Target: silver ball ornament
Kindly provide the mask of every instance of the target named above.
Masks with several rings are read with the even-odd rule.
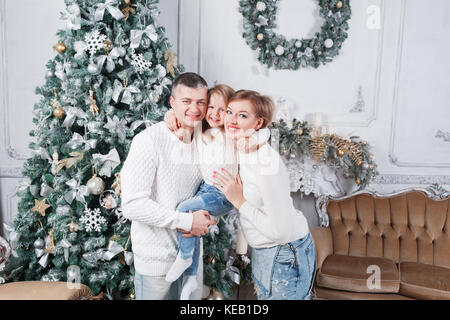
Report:
[[[126,54],[126,49],[122,47],[120,47],[116,50],[118,50],[118,53],[120,57],[124,57]]]
[[[55,75],[53,71],[52,70],[48,70],[46,73],[45,77],[48,79],[54,77]]]
[[[97,73],[98,73],[99,69],[97,65],[91,63],[91,64],[88,65],[88,69],[87,67],[89,73],[93,75]]]
[[[326,39],[324,43],[324,46],[329,49],[329,48],[333,47],[334,43],[332,39]]]
[[[45,247],[45,241],[41,238],[39,238],[34,241],[34,247],[37,249],[44,249]]]
[[[95,195],[99,195],[104,191],[105,187],[105,185],[103,181],[100,177],[95,176],[88,180],[88,181],[86,185],[91,194]]]

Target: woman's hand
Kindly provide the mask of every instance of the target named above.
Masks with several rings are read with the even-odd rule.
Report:
[[[239,210],[241,206],[246,200],[243,195],[243,188],[241,179],[239,173],[235,180],[232,175],[227,171],[222,168],[222,173],[214,172],[213,177],[215,181],[214,184],[226,197],[233,205],[237,209]]]
[[[252,137],[243,138],[239,139],[236,143],[236,148],[237,148],[239,152],[246,154],[254,152],[258,150],[267,142],[263,142],[262,144],[258,144],[255,138],[251,136]]]

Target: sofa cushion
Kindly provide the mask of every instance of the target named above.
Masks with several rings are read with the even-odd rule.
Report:
[[[398,293],[400,285],[400,277],[399,272],[395,264],[390,260],[385,258],[367,257],[359,257],[340,255],[330,255],[324,261],[322,267],[319,271],[317,277],[317,282],[318,286],[328,288],[347,291],[371,293]],[[380,275],[379,284],[373,281],[375,274],[372,268],[377,269],[379,266]]]
[[[450,299],[450,269],[443,267],[431,265],[412,262],[401,262],[399,266],[401,275],[400,292],[401,294],[418,299]]]

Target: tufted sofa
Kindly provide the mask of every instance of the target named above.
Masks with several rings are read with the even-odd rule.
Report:
[[[340,198],[320,198],[316,204],[323,226],[312,230],[317,252],[317,269],[314,287],[314,293],[318,299],[450,299],[450,194],[438,186],[434,185],[428,189],[407,190],[388,195],[363,192]]]

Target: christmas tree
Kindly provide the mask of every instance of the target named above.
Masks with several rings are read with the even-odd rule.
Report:
[[[7,281],[30,280],[57,281],[79,281],[89,286],[96,296],[101,292],[111,298],[127,298],[133,293],[133,265],[130,238],[130,222],[123,218],[120,209],[120,170],[133,136],[153,123],[160,121],[167,110],[172,80],[182,71],[177,66],[163,27],[156,25],[155,20],[159,13],[156,0],[131,1],[103,0],[66,0],[66,11],[61,14],[67,23],[67,28],[56,33],[59,38],[54,59],[48,62],[45,83],[35,91],[42,97],[34,107],[34,129],[29,133],[35,139],[30,145],[33,155],[24,164],[23,175],[29,178],[29,184],[19,188],[19,212],[14,224],[14,231],[20,238],[15,249],[15,256],[11,258],[2,274]]]
[[[128,153],[132,138],[147,127],[162,120],[168,108],[172,82],[183,69],[177,65],[163,26],[157,26],[155,19],[158,15],[157,0],[65,0],[66,8],[61,17],[66,20],[66,30],[58,31],[59,42],[55,46],[55,58],[48,62],[44,85],[35,89],[41,100],[33,107],[35,129],[29,133],[35,140],[29,145],[33,155],[24,163],[23,174],[30,181],[17,189],[20,200],[13,228],[14,237],[19,239],[13,249],[13,255],[0,275],[8,281],[39,280],[80,282],[89,286],[94,294],[111,299],[133,298],[133,259],[130,237],[130,222],[122,216],[120,208],[120,171]],[[230,236],[222,221],[214,239],[209,234],[205,240],[205,283],[224,291],[225,297],[231,298],[230,288],[235,284],[226,271],[234,270],[223,250],[229,246]]]

